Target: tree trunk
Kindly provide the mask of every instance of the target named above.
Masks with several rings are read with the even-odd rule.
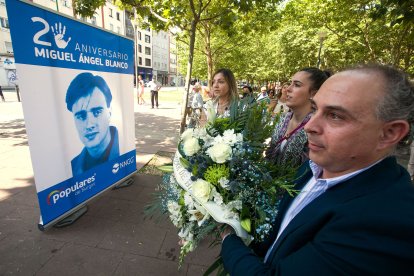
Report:
[[[196,33],[196,29],[198,22],[196,19],[193,19],[191,23],[190,38],[189,48],[189,52],[186,77],[185,89],[186,88],[183,95],[183,98],[182,115],[180,127],[180,134],[184,132],[186,125],[187,108],[189,92],[190,85],[190,81],[192,70],[194,51]]]
[[[212,52],[211,45],[211,31],[210,27],[208,23],[207,23],[203,25],[205,29],[205,34],[204,38],[205,42],[205,49],[207,64],[208,85],[210,92],[211,90],[212,80],[214,72],[214,65]]]

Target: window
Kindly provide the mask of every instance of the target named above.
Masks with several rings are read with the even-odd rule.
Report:
[[[92,17],[91,18],[91,23],[94,25],[96,25],[96,17],[94,16]]]
[[[142,57],[139,57],[139,65],[142,65]]]
[[[151,41],[150,36],[149,35],[145,35],[145,41],[146,43],[150,43]]]
[[[145,54],[147,55],[151,55],[151,49],[149,47],[145,47]]]
[[[138,44],[138,52],[141,53],[142,53],[142,45]]]
[[[145,66],[151,66],[151,59],[146,58],[145,61]]]
[[[5,0],[0,0],[0,5],[6,6],[5,5]]]
[[[109,17],[113,17],[113,11],[110,7],[109,10]]]
[[[113,31],[114,29],[114,28],[113,24],[110,24],[110,30]]]
[[[12,44],[13,43],[5,41],[5,45],[7,53],[13,53],[13,49]]]
[[[0,17],[1,25],[1,27],[9,29],[9,23],[7,18]]]
[[[116,14],[116,18],[119,22],[120,20],[120,14],[118,11]]]
[[[142,39],[141,34],[140,30],[139,32],[138,30],[138,39],[141,40]]]
[[[65,7],[70,7],[68,1],[66,0],[62,0],[62,5]]]

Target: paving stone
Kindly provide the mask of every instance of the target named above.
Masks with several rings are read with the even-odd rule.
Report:
[[[167,230],[161,228],[157,228],[150,224],[134,224],[121,222],[117,222],[108,232],[103,239],[98,245],[99,248],[107,249],[124,252],[125,253],[131,253],[151,257],[156,257],[158,254],[164,240]]]
[[[160,259],[130,254],[127,254],[122,260],[116,271],[115,275],[155,275],[153,276],[165,275],[174,276],[187,275],[187,271],[188,269],[187,265],[183,265],[179,270],[176,262],[158,260]]]
[[[104,237],[112,228],[114,222],[108,220],[97,218],[91,218],[84,215],[71,225],[64,227],[60,228],[56,228],[52,227],[43,232],[44,237],[50,239],[74,243],[94,247],[102,241]]]
[[[12,234],[1,240],[0,253],[0,275],[32,275],[37,271],[63,247],[64,242],[57,241],[36,237],[30,237],[16,234]]]
[[[62,276],[67,275],[113,275],[122,258],[123,254],[119,252],[75,244],[67,244],[59,250],[35,275],[58,275]]]

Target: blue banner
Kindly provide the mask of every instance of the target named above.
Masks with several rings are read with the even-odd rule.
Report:
[[[98,166],[94,167],[93,169],[62,182],[38,193],[39,204],[41,209],[43,222],[48,222],[61,215],[107,188],[118,181],[128,176],[136,171],[136,152],[134,150],[117,158]]]
[[[82,23],[25,3],[17,0],[9,0],[7,3],[7,8],[15,57],[17,63],[54,67],[111,72],[127,74],[133,74],[133,41]]]
[[[41,215],[40,225],[44,226],[67,214],[93,197],[136,171],[136,159],[133,82],[133,41],[129,39],[22,1],[7,0],[7,8],[21,95],[26,127]]]

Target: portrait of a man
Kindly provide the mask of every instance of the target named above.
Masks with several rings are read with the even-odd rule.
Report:
[[[102,77],[88,73],[81,73],[72,80],[68,88],[66,95],[66,101],[67,109],[72,112],[76,128],[80,139],[84,146],[83,150],[76,157],[72,159],[71,163],[73,176],[80,174],[96,166],[119,156],[119,141],[117,128],[110,125],[112,95],[109,87],[106,82]]]

